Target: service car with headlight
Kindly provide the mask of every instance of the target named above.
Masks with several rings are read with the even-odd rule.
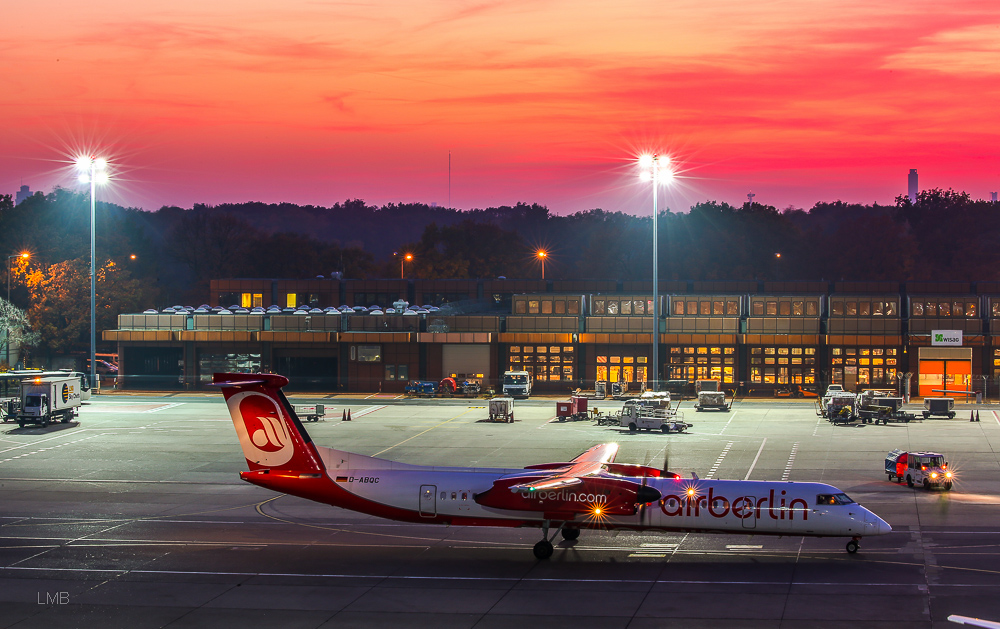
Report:
[[[954,475],[943,455],[932,452],[908,452],[897,449],[888,454],[885,461],[885,470],[889,480],[899,482],[906,481],[908,486],[921,485],[926,489],[936,486],[940,486],[947,491],[953,487]]]

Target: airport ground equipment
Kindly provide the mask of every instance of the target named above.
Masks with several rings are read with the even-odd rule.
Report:
[[[532,377],[528,372],[508,370],[504,373],[502,383],[502,392],[505,397],[516,397],[527,398],[531,395],[532,381]]]
[[[293,408],[298,416],[310,422],[315,422],[325,418],[325,404],[301,405],[295,404]]]
[[[693,425],[684,421],[684,414],[677,410],[662,406],[649,406],[628,402],[623,409],[619,417],[619,426],[628,428],[631,434],[643,430],[658,430],[663,433],[678,432],[683,432]]]
[[[438,383],[433,381],[410,380],[404,388],[404,393],[407,395],[418,396],[431,396],[435,395],[437,391]]]
[[[881,408],[887,408],[889,412],[883,412],[878,416],[873,418],[875,424],[882,423],[884,426],[891,422],[907,423],[919,418],[913,413],[907,412],[902,409],[904,401],[903,397],[889,396],[877,398],[877,405]]]
[[[909,488],[920,484],[925,490],[935,486],[940,486],[946,491],[951,489],[953,484],[953,474],[943,455],[933,452],[907,452],[900,449],[896,449],[887,454],[885,461],[885,471],[890,481],[901,482],[905,480]]]
[[[950,419],[955,417],[954,406],[954,398],[946,397],[933,397],[924,399],[924,410],[922,414],[925,419],[934,416],[944,416]]]
[[[20,389],[20,401],[16,419],[22,429],[28,424],[40,424],[44,427],[52,422],[59,421],[65,423],[76,417],[81,403],[80,379],[76,377],[37,377],[22,381]]]
[[[514,399],[510,397],[494,397],[488,401],[488,406],[489,412],[488,421],[492,422],[507,423],[513,423],[514,419]]]
[[[819,413],[824,417],[835,424],[848,423],[852,421],[856,418],[854,412],[857,403],[855,395],[848,393],[842,392],[824,398]]]
[[[556,418],[561,422],[569,420],[574,421],[589,419],[587,397],[573,395],[567,403],[567,401],[556,402]]]
[[[729,411],[729,406],[726,402],[725,392],[721,388],[721,383],[717,380],[699,380],[696,382],[697,400],[694,407],[697,412],[707,409]]]

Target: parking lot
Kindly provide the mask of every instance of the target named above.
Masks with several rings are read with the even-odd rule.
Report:
[[[552,559],[539,563],[530,552],[539,530],[425,526],[391,522],[268,492],[238,480],[245,463],[221,397],[103,396],[84,406],[78,423],[21,429],[12,423],[0,426],[0,627],[201,627],[245,623],[258,627],[488,627],[517,625],[535,627],[880,627],[944,627],[949,613],[1000,619],[995,593],[1000,583],[1000,410],[979,406],[981,422],[969,422],[969,407],[959,406],[956,419],[931,419],[904,424],[835,426],[816,416],[809,401],[739,401],[727,412],[685,413],[694,426],[685,434],[637,433],[588,421],[556,423],[554,400],[517,401],[514,423],[488,423],[485,400],[326,399],[327,420],[305,424],[315,443],[415,464],[499,467],[568,460],[593,445],[613,440],[621,445],[617,462],[646,464],[707,478],[830,482],[892,524],[893,534],[864,540],[861,553],[849,557],[843,539],[585,531],[578,541],[558,543]],[[888,482],[882,468],[885,454],[895,448],[945,453],[958,475],[952,492],[926,491]],[[608,400],[597,405],[606,412],[622,405]],[[340,421],[348,408],[353,421]]]

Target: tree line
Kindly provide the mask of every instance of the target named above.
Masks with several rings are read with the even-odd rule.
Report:
[[[463,211],[420,204],[369,206],[357,199],[327,207],[255,203],[166,207],[154,212],[98,202],[96,224],[98,329],[113,329],[118,314],[180,303],[197,305],[208,300],[209,280],[231,277],[308,278],[338,273],[345,278],[400,277],[400,255],[413,254],[404,269],[407,278],[540,278],[539,250],[545,250],[546,279],[602,279],[649,280],[652,257],[652,217],[593,209],[563,216],[551,214],[545,206],[527,204]],[[668,209],[657,216],[660,279],[697,280],[998,280],[997,223],[994,215],[1000,206],[951,190],[922,191],[914,202],[899,196],[892,205],[819,203],[808,210],[784,210],[752,202],[737,206],[715,201],[700,202],[681,212]],[[49,194],[37,193],[15,207],[10,195],[0,195],[0,250],[13,257],[26,250],[30,258],[9,257],[4,272],[11,285],[11,303],[26,314],[37,337],[37,351],[47,354],[86,350],[89,343],[89,196],[59,189]]]

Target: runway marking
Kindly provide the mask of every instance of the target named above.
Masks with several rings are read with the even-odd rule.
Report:
[[[709,473],[704,477],[707,479],[712,479],[715,474],[723,461],[730,450],[734,443],[733,441],[729,441],[713,465]]]
[[[738,411],[734,411],[727,422],[718,434],[720,435],[727,429],[734,418],[737,412]]]
[[[817,436],[818,430],[820,428],[822,420],[825,419],[821,416],[819,416],[816,423],[812,436],[814,437]]]
[[[97,437],[104,436],[100,434],[94,434],[53,446],[38,449],[33,451],[25,452],[16,456],[11,457],[4,459],[0,459],[0,463],[5,463],[58,448],[77,443]],[[39,442],[35,442],[31,444],[25,444],[24,447],[36,445]],[[6,451],[13,450],[17,448],[11,448]],[[79,434],[78,432],[70,434]]]
[[[146,413],[153,413],[172,408],[178,407],[184,405],[183,401],[182,403],[173,403],[164,405],[157,408],[151,409],[143,412]]]
[[[992,413],[994,417],[998,424],[1000,424],[1000,415],[998,415],[997,411],[992,411]]]
[[[726,545],[726,550],[758,550],[763,549],[763,545],[735,544],[730,545]]]
[[[436,428],[453,421],[468,413],[471,409],[467,408],[465,411],[447,420],[438,423],[425,430],[402,441],[373,454],[372,456],[377,456],[397,447]]]
[[[352,413],[352,419],[376,412],[387,407],[386,405],[378,405],[364,408],[355,413]]]
[[[744,479],[744,481],[748,480],[754,468],[757,463],[767,441],[767,438],[764,438],[756,455]]]
[[[794,443],[788,460],[782,476],[782,481],[787,481],[789,477],[796,455],[799,444],[798,442]]]

